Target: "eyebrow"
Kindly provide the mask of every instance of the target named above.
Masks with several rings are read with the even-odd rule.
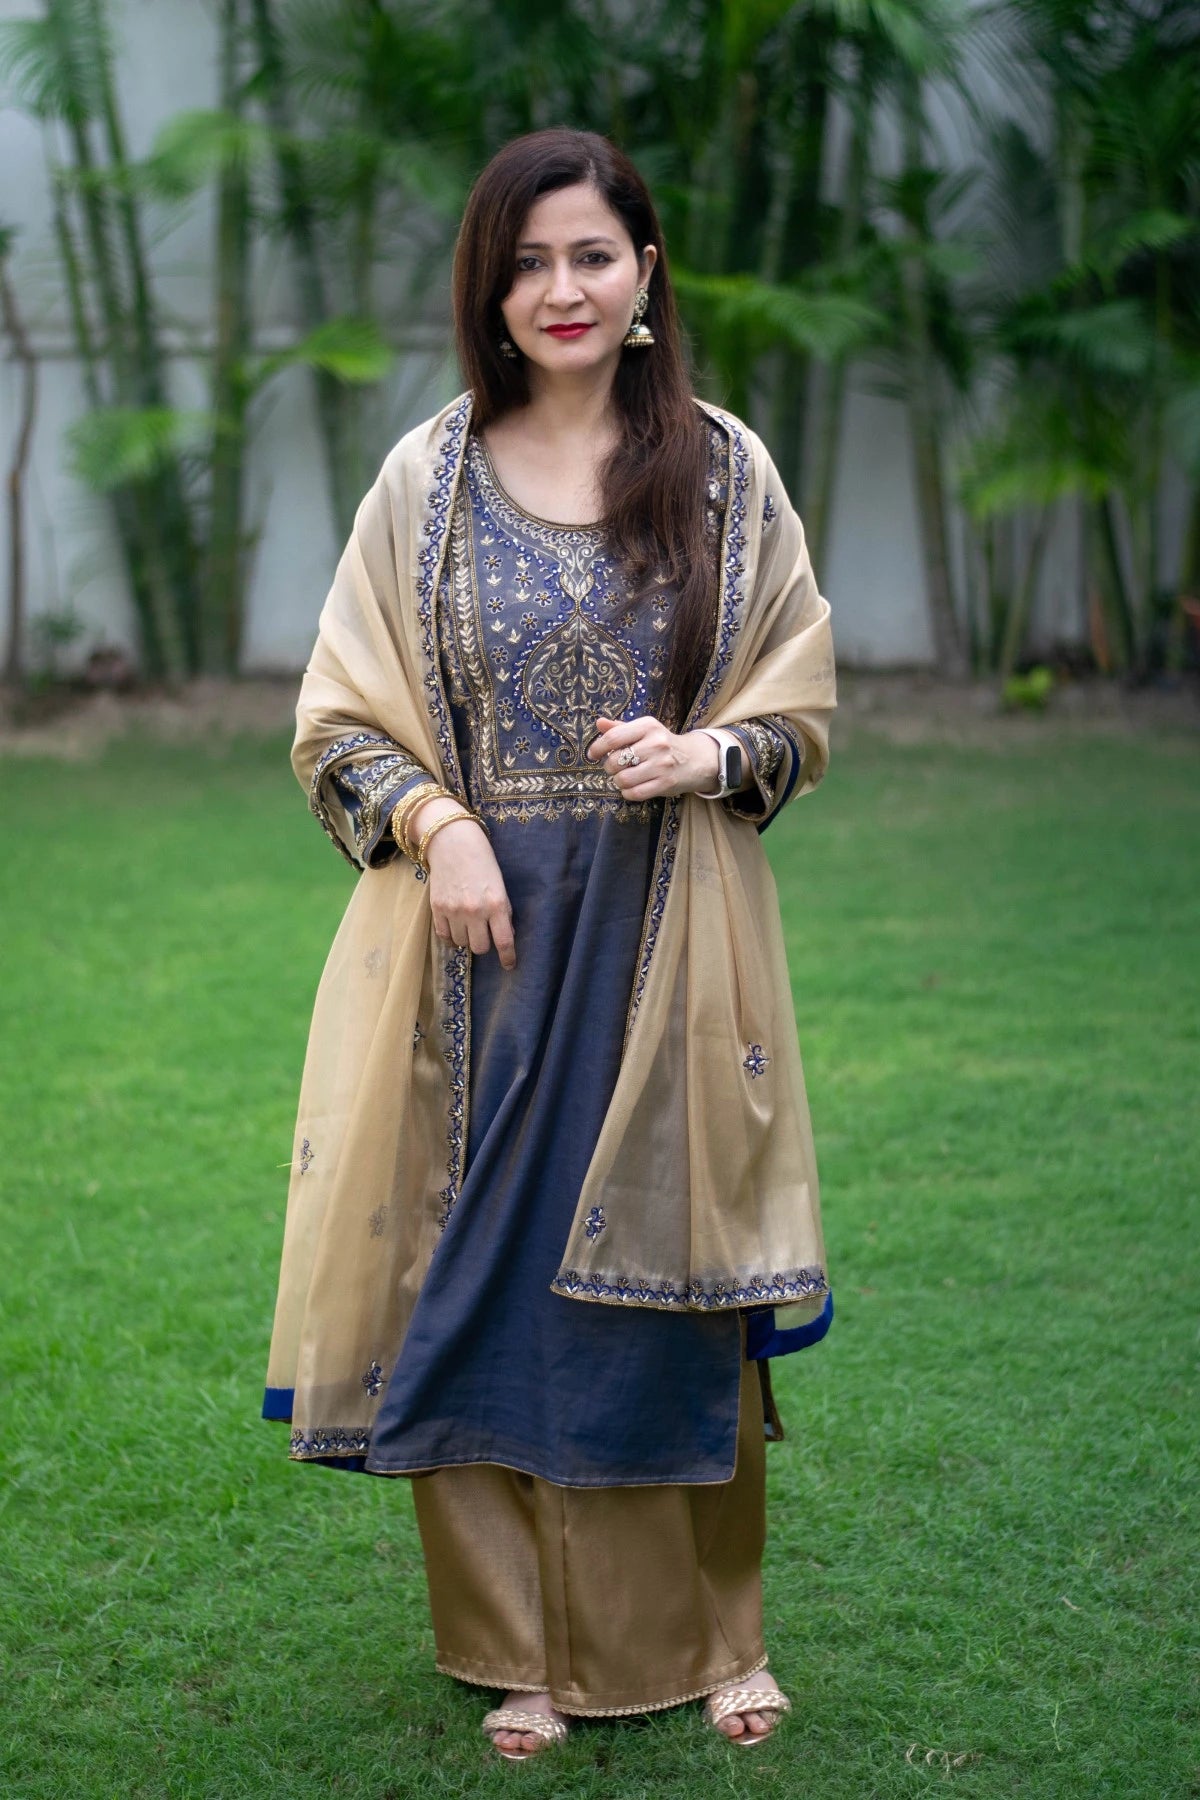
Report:
[[[602,236],[594,236],[575,241],[569,248],[578,249],[593,245],[603,245],[616,246],[616,240]],[[544,250],[554,247],[543,242],[525,241],[517,245],[517,250]]]

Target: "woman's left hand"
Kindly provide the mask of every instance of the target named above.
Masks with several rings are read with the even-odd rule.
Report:
[[[598,737],[590,744],[586,753],[589,759],[602,762],[625,799],[634,802],[700,791],[714,793],[720,783],[720,753],[716,740],[700,729],[676,735],[651,714],[631,720],[618,721],[602,716],[597,718]],[[635,753],[637,761],[621,761],[621,751]]]

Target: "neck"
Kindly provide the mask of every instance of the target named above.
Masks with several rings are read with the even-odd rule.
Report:
[[[594,439],[611,434],[613,424],[612,392],[616,366],[604,366],[570,375],[548,376],[545,371],[534,367],[529,370],[529,401],[526,410],[527,421],[546,439]]]

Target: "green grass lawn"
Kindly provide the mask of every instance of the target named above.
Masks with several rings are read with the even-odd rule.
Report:
[[[490,1761],[478,1721],[490,1697],[436,1675],[409,1486],[288,1464],[285,1428],[258,1420],[299,1074],[313,989],[352,880],[306,813],[280,741],[207,754],[124,743],[91,768],[0,763],[3,856],[2,1362],[9,1396],[0,1531],[0,1794],[75,1800],[142,1797],[539,1795],[677,1797],[714,1793],[828,1800],[917,1795],[1164,1800],[1200,1792],[1192,1607],[1197,1559],[1196,1251],[1200,790],[1194,747],[1166,740],[987,752],[854,744],[818,795],[791,807],[766,839],[779,877],[819,1154],[838,1322],[823,1347],[775,1365],[788,1441],[769,1449],[768,1644],[795,1709],[771,1744],[744,1754],[705,1733],[696,1708],[577,1728],[565,1750],[523,1770]]]

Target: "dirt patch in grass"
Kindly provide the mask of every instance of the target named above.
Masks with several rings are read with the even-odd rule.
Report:
[[[949,743],[996,750],[1071,736],[1132,737],[1167,734],[1193,738],[1200,734],[1200,684],[1194,678],[1136,688],[1098,679],[1060,681],[1042,711],[1005,708],[995,683],[950,684],[925,673],[843,673],[839,676],[839,703],[834,730],[839,742],[864,734],[896,744]],[[88,761],[114,740],[133,734],[168,743],[223,743],[235,737],[283,734],[293,727],[299,675],[238,680],[198,680],[175,688],[145,687],[121,693],[64,685],[33,696],[0,697],[0,754]]]
[[[842,741],[862,733],[897,744],[948,743],[990,749],[1060,740],[1064,736],[1136,737],[1165,734],[1200,734],[1200,684],[1190,677],[1167,684],[1134,687],[1100,679],[1060,680],[1042,710],[1005,707],[995,682],[949,683],[924,673],[842,673],[839,677],[839,702],[834,729]]]
[[[300,678],[292,675],[236,681],[202,679],[172,688],[146,686],[122,692],[90,691],[82,686],[62,685],[34,695],[0,698],[0,755],[53,757],[68,761],[90,760],[115,740],[135,734],[163,743],[224,743],[236,737],[278,735],[292,730]]]

